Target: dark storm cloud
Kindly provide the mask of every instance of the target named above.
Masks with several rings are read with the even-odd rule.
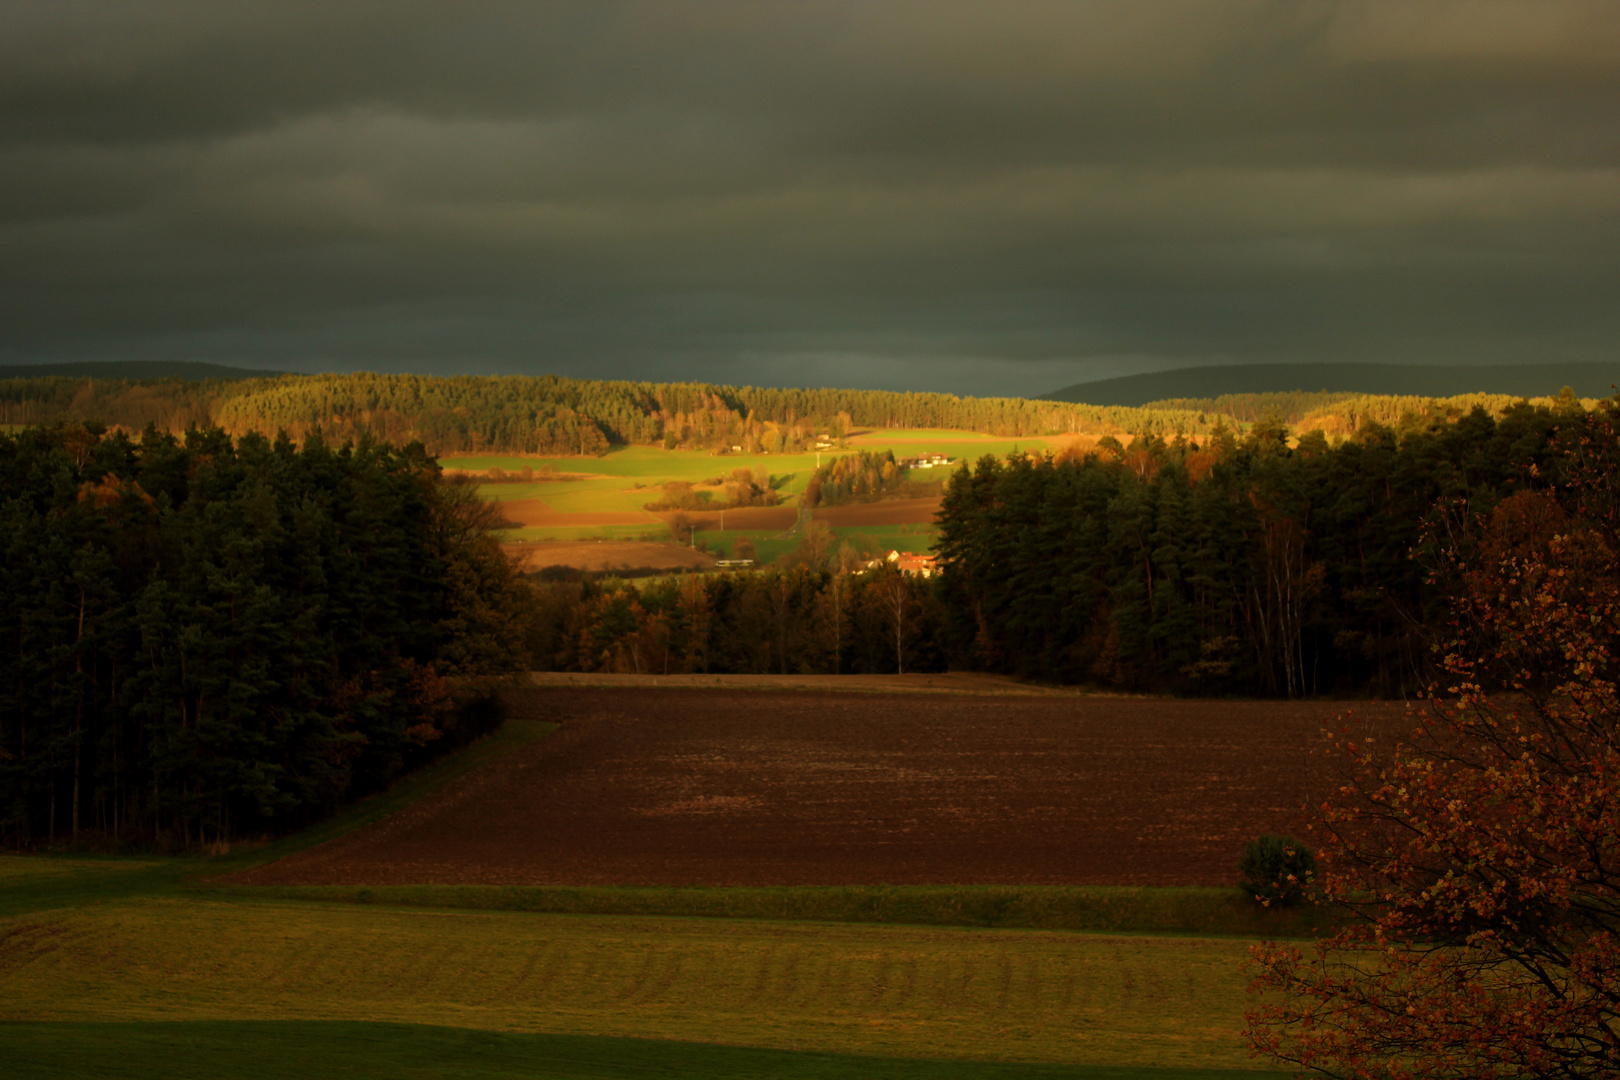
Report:
[[[1141,3],[595,3],[572,4],[0,4],[0,357],[9,360],[157,355],[316,368],[517,371],[1036,392],[1084,377],[1213,360],[1302,359],[1505,361],[1612,358],[1620,314],[1620,21],[1611,2]]]

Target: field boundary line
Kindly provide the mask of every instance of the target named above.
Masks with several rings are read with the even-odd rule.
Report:
[[[1161,700],[1157,695],[1133,694],[1015,682],[996,676],[967,676],[959,673],[906,675],[857,675],[675,674],[668,675],[571,672],[529,672],[529,681],[534,688],[614,689],[799,691],[816,693],[925,694],[968,696],[1016,696],[1133,700]]]
[[[218,898],[473,913],[512,913],[613,918],[660,918],[1032,932],[1124,937],[1166,937],[1229,940],[1306,939],[1339,926],[1333,911],[1304,908],[1263,908],[1247,899],[1236,886],[1016,886],[1000,885],[848,886],[537,886],[425,884],[413,885],[233,885]]]
[[[340,838],[383,819],[436,792],[450,782],[489,763],[515,749],[541,739],[557,729],[557,724],[525,717],[507,717],[497,729],[454,752],[403,777],[388,788],[365,797],[326,820],[252,850],[212,858],[185,881],[189,885],[223,888],[217,878],[250,870]]]

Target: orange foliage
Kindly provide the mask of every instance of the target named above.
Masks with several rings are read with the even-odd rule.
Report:
[[[1204,449],[1191,452],[1186,458],[1185,465],[1191,482],[1195,484],[1207,479],[1220,459],[1219,455],[1213,450]]]
[[[1612,415],[1598,414],[1559,440],[1564,456],[1556,489],[1512,496],[1495,509],[1473,549],[1453,547],[1453,634],[1442,653],[1446,678],[1411,735],[1387,751],[1347,728],[1331,738],[1331,753],[1344,771],[1343,781],[1322,806],[1322,898],[1360,916],[1310,949],[1270,942],[1254,949],[1256,1002],[1249,1011],[1247,1033],[1254,1051],[1333,1076],[1392,1078],[1596,1077],[1620,1074],[1620,583],[1612,508],[1620,446]]]
[[[153,504],[153,500],[149,494],[145,492],[137,482],[123,480],[112,474],[106,474],[100,483],[87,482],[81,485],[78,494],[78,502],[90,502],[95,509],[104,509],[117,504],[127,497],[137,498],[149,505]]]

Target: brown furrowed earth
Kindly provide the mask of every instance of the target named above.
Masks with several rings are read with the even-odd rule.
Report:
[[[552,566],[562,566],[591,571],[600,571],[649,568],[653,570],[711,568],[716,560],[713,556],[684,545],[660,542],[606,540],[602,541],[558,542],[539,541],[506,543],[501,546],[512,561],[523,570],[538,570]]]
[[[555,511],[540,498],[506,500],[498,504],[502,514],[509,520],[525,527],[598,527],[618,525],[644,525],[655,526],[661,522],[651,514],[643,511],[600,511],[575,513]]]
[[[813,518],[834,527],[916,524],[932,523],[941,506],[941,497],[935,496],[926,498],[892,499],[866,503],[858,503],[815,509]]]
[[[558,731],[450,784],[391,818],[232,879],[244,884],[763,885],[987,884],[1230,885],[1245,843],[1266,832],[1298,832],[1302,805],[1324,796],[1329,781],[1311,755],[1321,728],[1347,708],[1333,703],[1227,702],[1121,698],[553,687],[513,692],[512,707],[561,724]],[[1405,726],[1404,705],[1358,706],[1378,727]]]

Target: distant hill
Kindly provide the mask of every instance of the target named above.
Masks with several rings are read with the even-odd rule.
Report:
[[[1620,380],[1620,363],[1563,363],[1539,365],[1449,366],[1352,363],[1254,364],[1187,368],[1080,383],[1041,396],[1047,400],[1103,406],[1137,407],[1170,399],[1212,399],[1229,395],[1298,392],[1338,392],[1442,398],[1477,393],[1500,394],[1528,397],[1557,395],[1566,384],[1582,397],[1609,397]]]
[[[709,384],[579,380],[553,376],[449,377],[368,373],[313,375],[274,372],[270,378],[252,378],[233,368],[227,377],[143,379],[120,367],[115,375],[80,372],[74,377],[11,377],[0,368],[0,424],[9,427],[91,420],[137,432],[151,423],[168,432],[215,424],[234,434],[287,432],[297,440],[319,427],[326,438],[341,441],[369,436],[400,444],[418,440],[435,453],[487,452],[556,455],[597,453],[613,445],[663,445],[708,449],[741,447],[751,453],[804,449],[820,433],[867,428],[951,429],[1014,437],[1062,434],[1105,434],[1153,430],[1201,432],[1211,427],[1195,413],[1160,413],[1025,399],[960,398],[945,394],[858,390],[736,387]],[[50,374],[67,374],[66,364]]]
[[[29,379],[45,377],[96,378],[130,380],[177,378],[192,380],[219,379],[274,378],[287,372],[264,369],[247,369],[210,363],[181,361],[111,361],[107,362],[78,362],[51,364],[0,366],[0,379]]]
[[[232,434],[285,432],[298,441],[316,430],[337,443],[371,437],[401,445],[416,440],[438,455],[471,452],[552,456],[596,454],[616,445],[656,445],[723,451],[736,445],[749,453],[801,452],[822,436],[862,429],[948,429],[1007,437],[1201,435],[1222,427],[1242,427],[1272,415],[1297,431],[1344,438],[1373,423],[1402,432],[1451,421],[1477,408],[1500,417],[1530,396],[1538,409],[1581,407],[1553,397],[1565,381],[1592,387],[1594,375],[1571,366],[1538,369],[1548,392],[1517,384],[1518,393],[1417,394],[1297,391],[1175,398],[1138,406],[864,390],[737,387],[708,384],[579,380],[553,376],[443,377],[367,373],[317,375],[274,373],[258,378],[241,369],[202,365],[88,365],[71,377],[12,377],[0,367],[0,428],[94,420],[132,432],[153,424],[172,433],[215,424]],[[1202,370],[1161,375],[1140,393],[1163,393],[1174,376],[1207,375]],[[1469,386],[1487,382],[1475,368]],[[48,371],[57,376],[72,370],[65,365]]]

